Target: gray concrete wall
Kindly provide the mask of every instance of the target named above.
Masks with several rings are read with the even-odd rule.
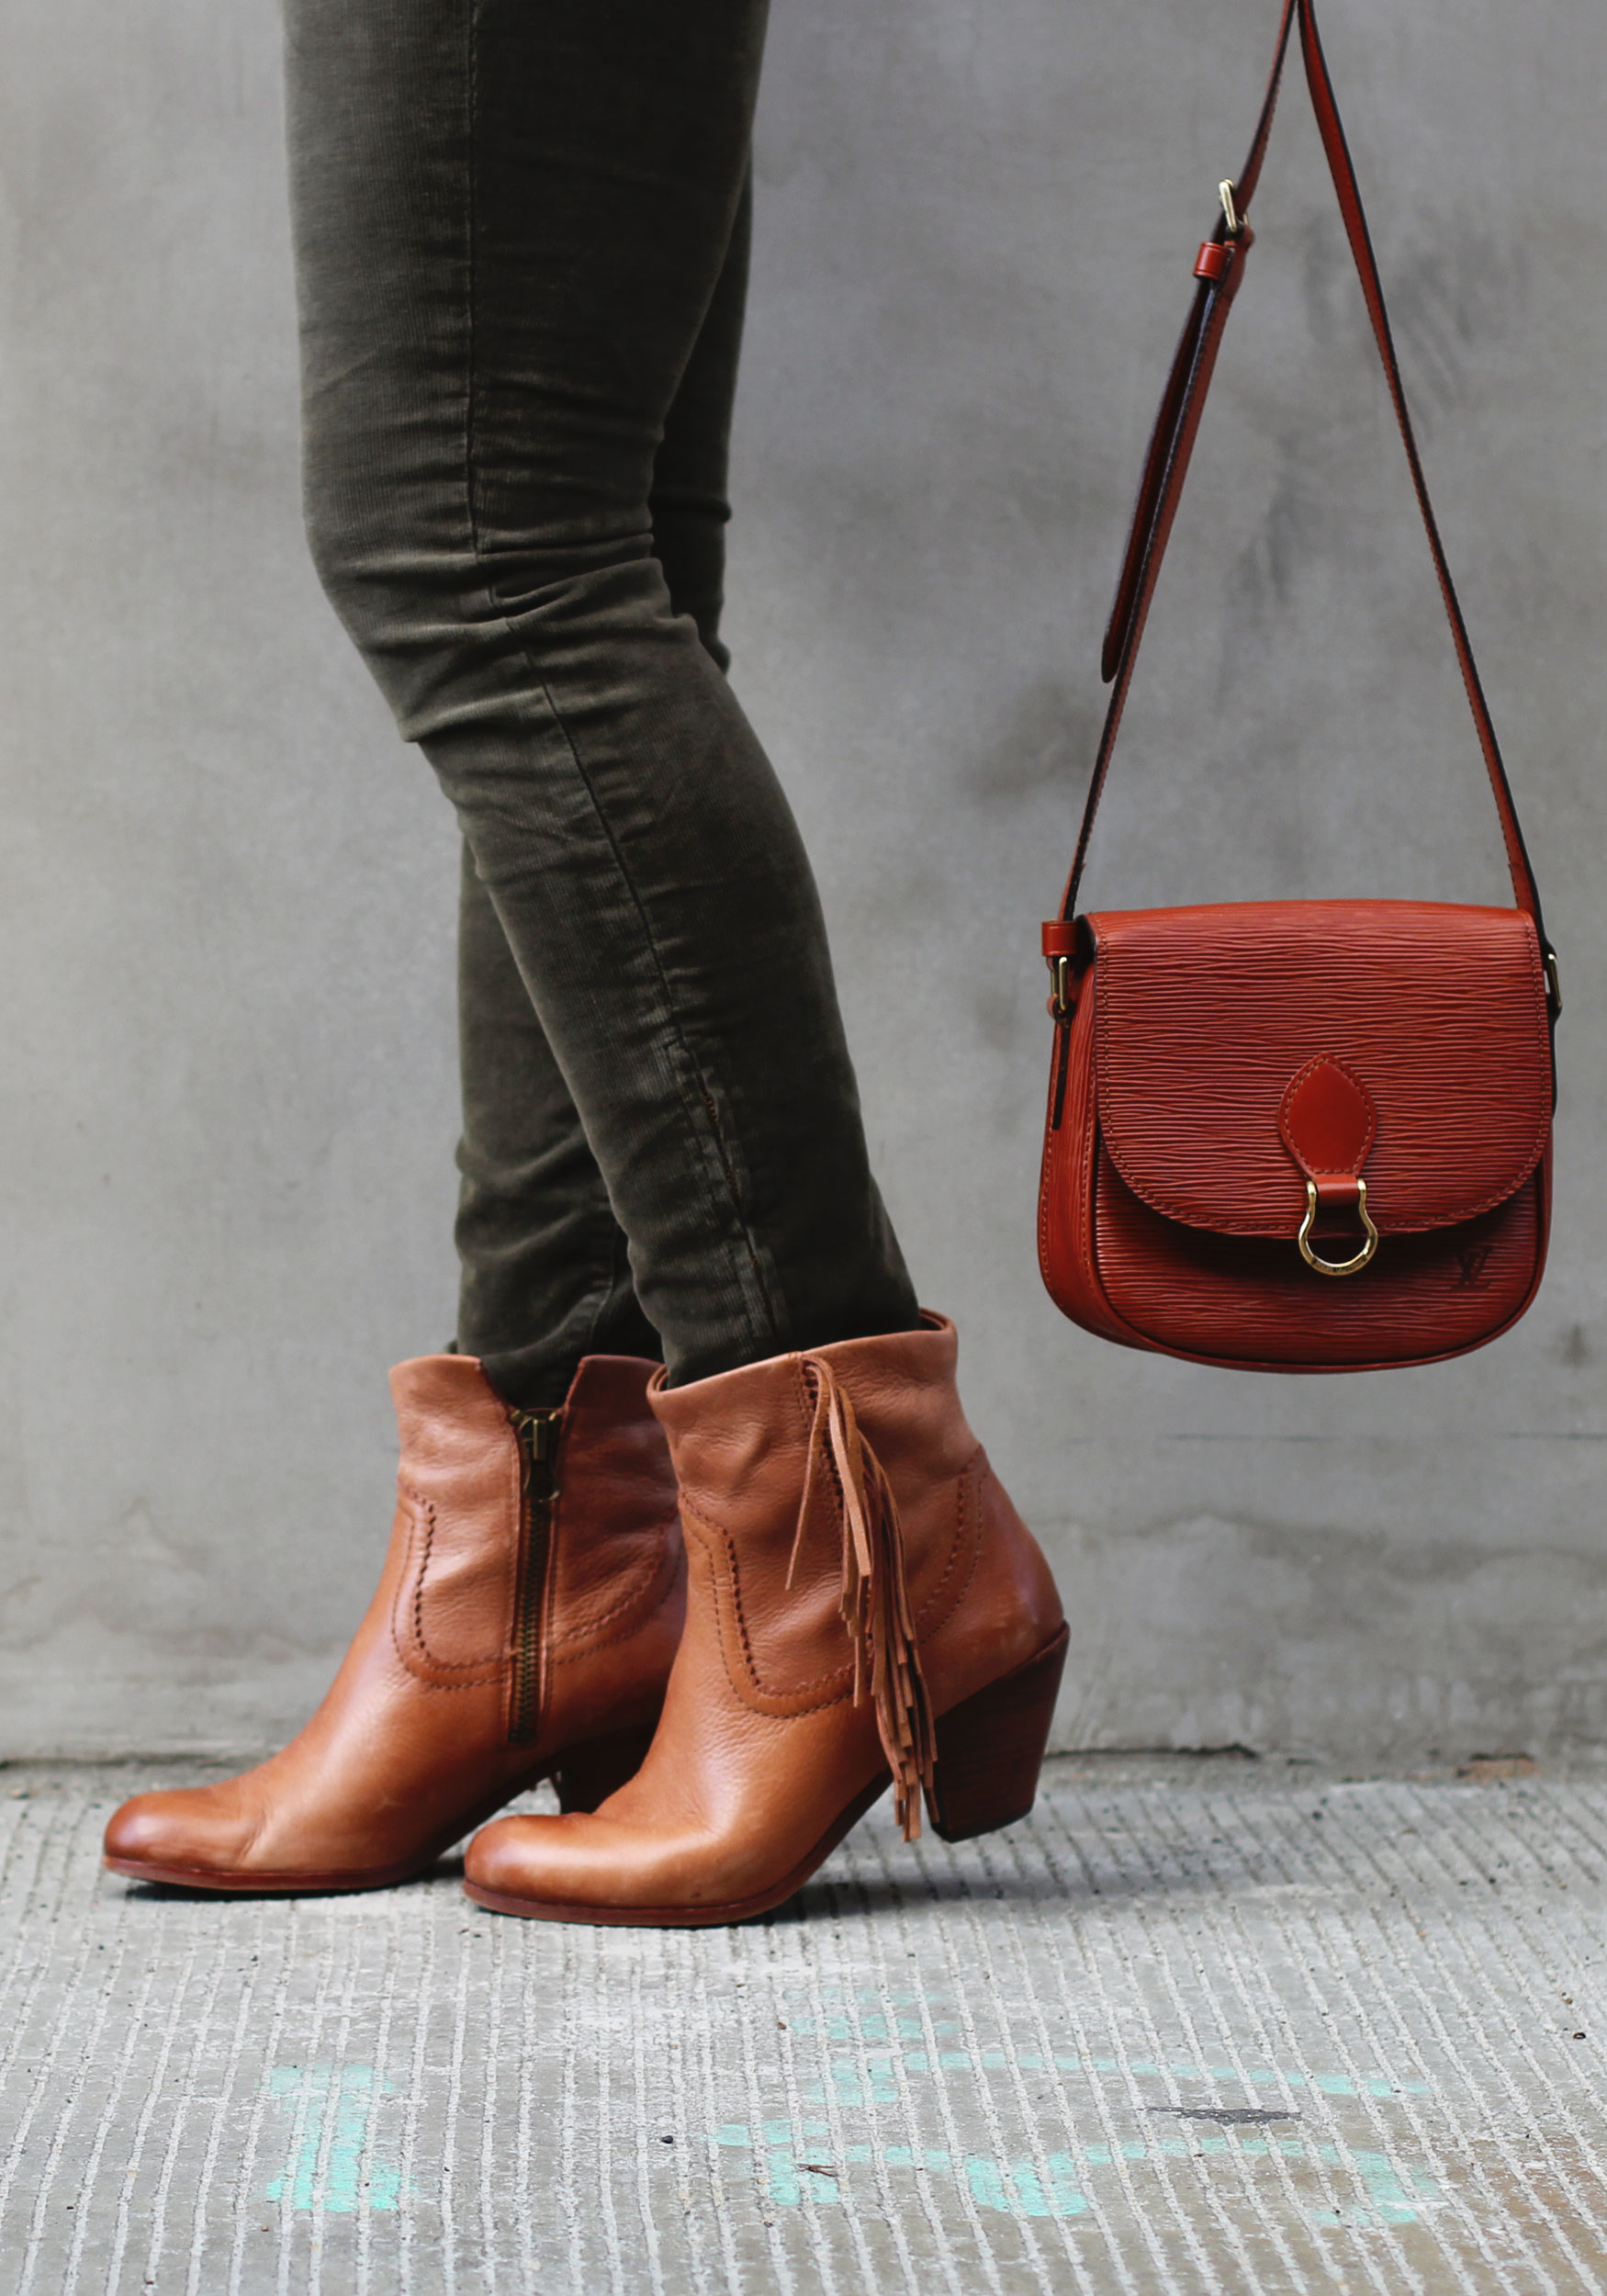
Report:
[[[1399,1376],[1298,1382],[1211,1372],[1112,1350],[1065,1326],[1038,1289],[1031,1216],[1047,1036],[1036,928],[1057,896],[1099,706],[1096,649],[1138,461],[1217,180],[1240,159],[1256,104],[1274,0],[1129,0],[1101,9],[1002,0],[890,9],[780,5],[759,141],[760,239],[739,443],[732,623],[740,686],[785,775],[818,857],[880,1167],[927,1296],[959,1317],[971,1411],[1059,1565],[1077,1632],[1065,1743],[1316,1747],[1356,1761],[1607,1739],[1601,1277],[1607,1211],[1588,1142],[1602,1133],[1602,582],[1606,17],[1595,0],[1328,0],[1329,38],[1452,551],[1522,800],[1569,987],[1555,1263],[1538,1307],[1513,1337],[1458,1365]],[[260,1746],[305,1710],[366,1596],[389,1521],[388,1361],[440,1344],[452,1329],[451,827],[421,760],[403,748],[314,588],[299,536],[274,10],[262,0],[16,0],[0,95],[0,964],[5,1053],[0,1154],[0,1752]],[[1089,884],[1099,903],[1341,892],[1501,898],[1496,832],[1303,95],[1290,91],[1257,207],[1262,238],[1213,404]]]

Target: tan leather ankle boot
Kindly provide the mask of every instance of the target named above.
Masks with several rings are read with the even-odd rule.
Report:
[[[1051,1572],[967,1426],[954,1385],[954,1328],[934,1316],[921,1332],[832,1345],[652,1394],[677,1470],[689,1567],[688,1619],[658,1730],[642,1770],[591,1815],[501,1818],[474,1839],[466,1860],[468,1895],[494,1910],[577,1921],[685,1927],[735,1921],[776,1907],[799,1887],[892,1781],[908,1834],[917,1829],[922,1788],[938,1831],[956,1840],[1010,1823],[1031,1807],[1063,1660],[1067,1632]]]
[[[326,1699],[298,1739],[263,1765],[223,1784],[138,1796],[115,1814],[106,1833],[106,1863],[134,1878],[231,1892],[296,1892],[378,1887],[417,1874],[520,1789],[555,1774],[564,1807],[590,1807],[629,1775],[646,1750],[679,1638],[685,1594],[675,1491],[665,1440],[646,1401],[652,1364],[621,1356],[586,1358],[560,1411],[511,1413],[472,1357],[441,1355],[403,1363],[390,1374],[400,1438],[398,1509],[381,1583]]]

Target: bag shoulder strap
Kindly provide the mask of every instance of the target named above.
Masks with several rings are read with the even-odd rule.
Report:
[[[1362,202],[1316,22],[1315,0],[1285,0],[1273,69],[1250,152],[1239,178],[1220,186],[1222,212],[1197,260],[1195,298],[1176,351],[1150,445],[1103,652],[1102,676],[1113,688],[1061,913],[1063,928],[1073,921],[1092,831],[1118,736],[1141,643],[1229,315],[1254,238],[1245,216],[1261,172],[1292,29],[1298,21],[1308,85],[1403,444],[1501,827],[1516,902],[1535,922],[1545,962],[1554,1012],[1561,1007],[1555,953],[1545,933],[1538,891],[1426,484]]]

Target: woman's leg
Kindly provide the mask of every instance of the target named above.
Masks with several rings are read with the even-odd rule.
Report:
[[[635,0],[289,0],[290,137],[302,307],[309,523],[325,582],[410,737],[421,741],[445,788],[625,1234],[636,1296],[680,1381],[802,1345],[911,1326],[915,1304],[868,1163],[813,882],[781,788],[691,619],[675,613],[654,547],[651,502],[660,438],[714,297],[739,209],[763,22],[759,0],[699,0],[677,11]],[[684,509],[671,473],[662,473],[664,517]]]
[[[636,1300],[624,1239],[577,1111],[466,843],[463,859],[458,929],[459,1031],[463,1097],[459,1201],[455,1232],[461,1270],[456,1347],[479,1360],[497,1392],[516,1409],[537,1410],[561,1405],[581,1359],[592,1354],[658,1357],[660,1343]]]
[[[636,1301],[626,1244],[579,1116],[466,843],[459,899],[458,975],[464,1128],[457,1156],[462,1176],[456,1237],[462,1274],[456,1345],[480,1359],[498,1391],[521,1409],[561,1403],[581,1357],[589,1354],[659,1355],[659,1342]],[[675,613],[691,615],[706,653],[725,670],[730,658],[719,635],[728,519],[728,444],[747,288],[751,199],[745,194],[715,293],[670,409],[655,461],[649,504],[655,548]]]
[[[648,504],[654,552],[664,576],[673,613],[691,616],[705,651],[724,672],[731,660],[719,631],[725,601],[725,544],[729,517],[729,446],[747,292],[752,219],[752,176],[748,168],[718,283],[665,422],[655,460]]]

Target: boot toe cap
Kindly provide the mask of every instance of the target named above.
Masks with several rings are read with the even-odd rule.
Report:
[[[540,1829],[545,1821],[515,1818],[496,1818],[475,1835],[465,1854],[465,1883],[497,1896],[538,1897],[549,1894],[548,1885],[559,1877],[550,1870],[555,1862],[541,1855],[543,1845]],[[556,1861],[559,1874],[564,1862]]]
[[[699,1825],[642,1828],[606,1810],[599,1814],[508,1817],[486,1826],[470,1843],[465,1861],[465,1885],[471,1897],[493,1910],[587,1921],[677,1925],[740,1918],[761,1907],[747,1901],[756,1892],[762,1897],[774,1861],[763,1841],[740,1847],[721,1840]]]
[[[465,1857],[465,1882],[472,1896],[511,1911],[523,1908],[603,1909],[630,1900],[629,1857],[623,1857],[605,1821],[579,1813],[556,1817],[510,1817],[495,1820],[474,1836]]]
[[[252,1829],[242,1813],[223,1802],[215,1787],[148,1793],[125,1803],[110,1818],[104,1839],[104,1857],[117,1870],[162,1876],[225,1876],[242,1872]]]

